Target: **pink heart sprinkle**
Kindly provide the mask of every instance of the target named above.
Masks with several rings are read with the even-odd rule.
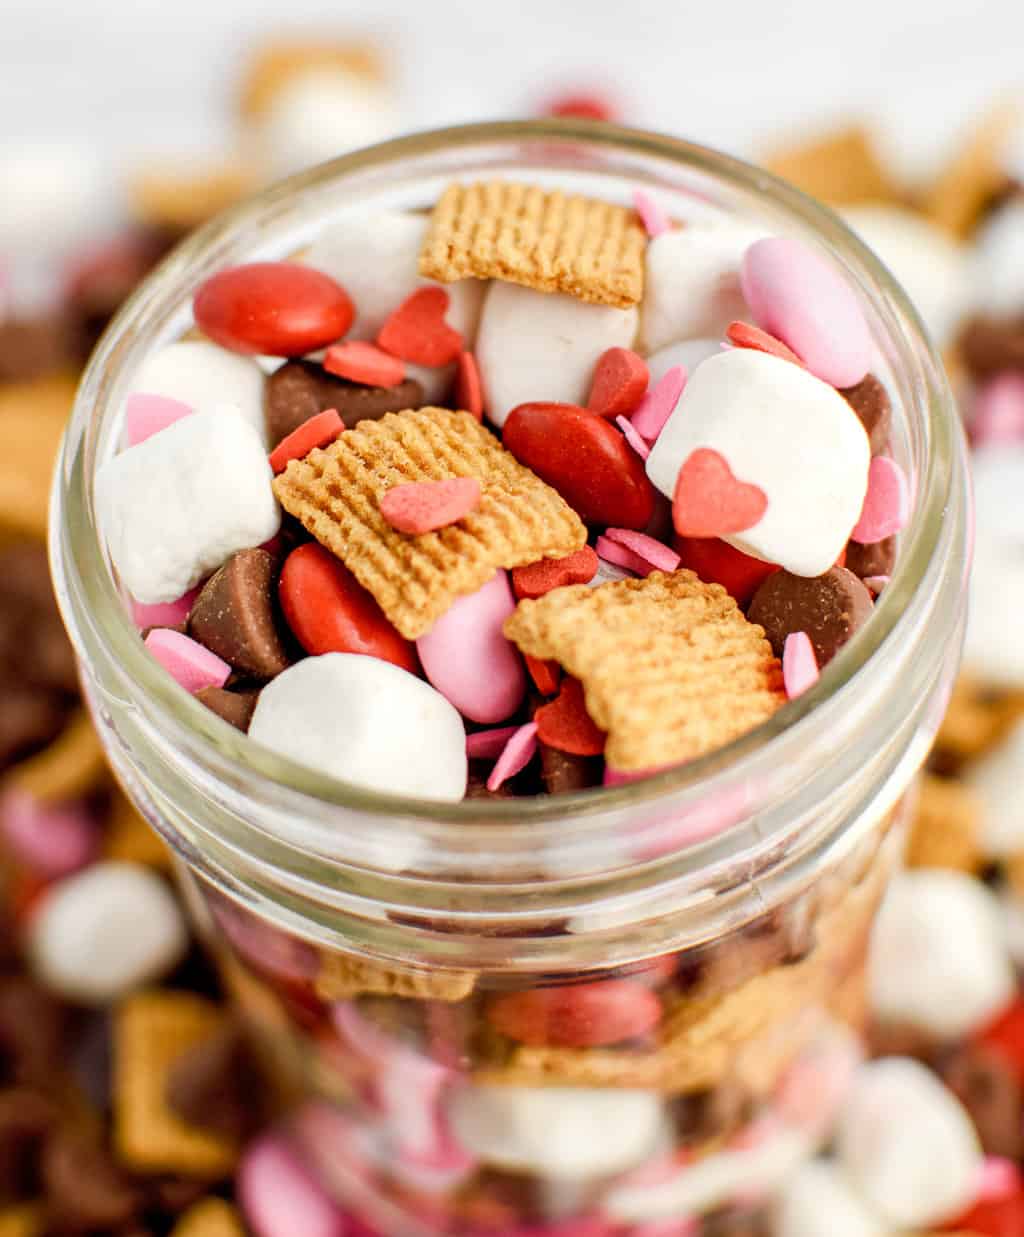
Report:
[[[238,1180],[239,1199],[248,1224],[257,1237],[292,1237],[299,1232],[305,1237],[344,1237],[348,1229],[346,1217],[307,1171],[292,1146],[279,1136],[266,1135],[249,1144],[239,1167]]]
[[[684,390],[687,379],[687,372],[684,366],[672,366],[663,376],[644,396],[638,408],[630,419],[634,429],[648,442],[653,443],[657,438],[674,410]]]
[[[186,622],[194,602],[200,590],[198,585],[176,600],[168,603],[145,604],[130,598],[130,606],[134,623],[139,630],[143,631],[156,627],[176,627]]]
[[[609,540],[606,536],[600,535],[596,540],[595,549],[600,559],[645,577],[652,570],[651,565],[627,548]]]
[[[788,699],[793,700],[812,687],[819,677],[819,670],[812,644],[806,632],[801,631],[789,634],[785,641],[782,661],[784,685]]]
[[[537,751],[537,724],[532,722],[518,728],[503,749],[486,783],[488,791],[496,791],[505,782],[525,768]]]
[[[985,384],[977,393],[974,400],[970,421],[970,435],[974,447],[994,442],[999,443],[1018,441],[1024,437],[1024,377],[1013,373],[1004,373]]]
[[[80,869],[93,860],[99,852],[100,836],[96,820],[79,801],[56,805],[42,803],[33,794],[11,787],[0,800],[0,832],[9,849],[19,861],[43,878],[58,879]]]
[[[471,512],[480,503],[481,489],[479,481],[471,477],[458,477],[437,481],[416,482],[397,485],[386,491],[380,499],[380,511],[389,524],[400,532],[412,535],[427,533],[451,525]]]
[[[232,672],[229,664],[188,636],[166,628],[158,628],[151,631],[144,641],[146,647],[152,655],[182,687],[193,694],[207,686],[222,687]]]
[[[878,575],[866,577],[862,581],[872,594],[877,597],[890,582],[891,578],[888,574],[882,574]]]
[[[519,728],[515,726],[507,726],[477,731],[466,736],[466,754],[469,759],[497,759],[510,739]]]
[[[125,407],[125,439],[128,447],[135,446],[184,417],[192,414],[195,409],[181,401],[161,395],[137,392],[127,396]]]
[[[603,537],[612,542],[621,545],[646,562],[651,568],[666,572],[673,572],[679,567],[681,560],[680,555],[661,542],[646,534],[629,529],[608,527]]]
[[[909,487],[905,474],[896,462],[886,456],[879,456],[872,459],[869,470],[867,491],[860,517],[849,537],[858,544],[872,545],[898,532],[908,523],[910,502]]]
[[[671,229],[671,222],[666,212],[647,191],[638,188],[633,191],[633,201],[634,207],[648,235],[652,240]]]
[[[630,446],[644,461],[650,456],[650,447],[646,441],[639,433],[628,418],[619,414],[615,419],[616,424],[622,432]]]

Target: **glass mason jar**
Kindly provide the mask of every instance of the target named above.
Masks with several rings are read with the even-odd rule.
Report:
[[[572,121],[477,125],[407,138],[350,155],[281,184],[195,234],[137,291],[101,344],[83,381],[55,486],[51,546],[60,601],[82,664],[84,686],[113,765],[140,809],[175,851],[190,904],[289,1106],[291,1134],[317,1174],[367,1228],[387,1235],[712,1233],[821,1142],[852,1063],[865,1013],[864,960],[871,919],[899,849],[901,805],[945,707],[961,644],[969,532],[964,446],[943,373],[916,314],[884,268],[833,215],[762,171],[682,141]],[[93,487],[97,467],[117,450],[130,377],[146,354],[191,328],[190,297],[203,278],[230,264],[293,254],[344,207],[427,208],[448,181],[505,174],[625,200],[638,185],[658,193],[674,214],[750,215],[771,231],[800,235],[829,252],[860,298],[878,346],[876,369],[890,387],[895,412],[892,450],[910,477],[914,507],[895,571],[869,623],[802,697],[729,747],[660,775],[596,793],[441,805],[375,794],[325,778],[259,747],[187,695],[150,659],[132,625],[97,532]]]

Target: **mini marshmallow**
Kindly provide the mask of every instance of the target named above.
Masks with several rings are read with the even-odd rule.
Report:
[[[263,405],[264,377],[260,366],[251,358],[232,353],[206,340],[184,340],[171,344],[147,357],[131,380],[132,392],[160,396],[176,400],[196,410],[206,411],[215,406],[234,405],[265,443],[266,439]]]
[[[331,653],[302,660],[276,677],[261,693],[248,731],[250,737],[279,753],[320,772],[368,789],[438,801],[458,801],[464,796],[467,777],[466,739],[462,719],[454,707],[432,686],[387,661],[357,654]]]
[[[72,141],[44,141],[32,140],[5,142],[0,151],[0,251],[12,255],[30,251],[40,255],[58,256],[84,240],[116,215],[116,201],[112,178],[95,148]]]
[[[694,223],[682,229],[664,233],[651,241],[647,248],[645,284],[641,318],[641,338],[646,352],[655,353],[673,343],[702,336],[722,337],[729,321],[750,316],[740,286],[740,267],[747,248],[764,235],[764,230],[724,220],[718,223]]]
[[[760,487],[767,499],[767,508],[757,523],[743,532],[723,537],[736,548],[763,561],[776,562],[794,574],[811,577],[824,573],[835,563],[861,513],[867,488],[870,448],[865,428],[849,404],[831,387],[793,363],[750,349],[732,349],[705,361],[692,372],[676,408],[653,447],[646,469],[653,484],[671,499],[682,464],[700,447],[719,452],[739,482]]]
[[[271,487],[272,473],[260,436],[236,408],[226,407],[189,415],[104,464],[97,474],[96,497],[100,525],[121,581],[136,600],[146,604],[173,602],[239,550],[260,545],[277,534],[281,516]]]
[[[489,419],[500,428],[511,409],[524,402],[555,402],[585,405],[597,359],[610,347],[632,347],[637,325],[637,309],[622,309],[587,303],[566,295],[542,293],[510,283],[492,282],[485,298],[475,351],[484,390],[485,406]]]
[[[999,899],[1003,928],[1003,933],[1012,961],[1017,968],[1024,968],[1024,901],[1008,886],[999,890]]]
[[[32,967],[40,979],[66,999],[87,1004],[104,1004],[163,976],[185,955],[189,937],[179,906],[163,879],[141,865],[119,862],[99,862],[55,885],[29,920],[27,946]]]
[[[828,1237],[890,1237],[890,1226],[873,1212],[831,1161],[813,1160],[801,1165],[785,1183],[778,1199],[773,1232],[775,1237],[821,1237],[823,1220],[827,1218]]]
[[[882,1021],[909,1024],[939,1038],[954,1039],[968,1033],[996,1014],[1014,996],[1015,979],[1005,940],[998,900],[982,883],[967,875],[936,869],[914,869],[895,877],[874,924],[869,969],[869,995],[873,1014]]]
[[[997,315],[1011,315],[1019,313],[1024,305],[1024,201],[1017,197],[996,212],[980,229],[974,241],[972,283],[975,302],[982,311]]]
[[[540,1088],[468,1084],[453,1092],[447,1110],[456,1138],[482,1161],[513,1172],[534,1172],[544,1177],[577,1179],[602,1176],[635,1167],[654,1151],[665,1129],[660,1099],[654,1092],[622,1089]]]
[[[1024,850],[1024,801],[1021,791],[1024,780],[1024,721],[1017,723],[1010,735],[993,750],[971,765],[966,776],[968,785],[976,792],[981,808],[981,824],[979,832],[979,843],[986,858],[998,859]]]
[[[655,386],[671,368],[681,366],[688,375],[703,361],[722,352],[724,347],[720,338],[700,338],[679,342],[662,349],[647,358],[650,388]]]
[[[966,1208],[974,1198],[983,1158],[974,1127],[962,1105],[931,1071],[913,1059],[893,1057],[865,1064],[857,1073],[840,1119],[837,1141],[838,1162],[854,1189],[894,1228],[926,1228],[950,1219]]]

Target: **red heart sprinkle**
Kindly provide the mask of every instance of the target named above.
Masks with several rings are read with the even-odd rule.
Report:
[[[679,472],[673,499],[673,521],[676,531],[683,537],[715,537],[742,532],[756,525],[764,515],[768,505],[767,496],[757,485],[740,481],[734,475],[724,457],[712,448],[698,448],[689,455]]]
[[[524,655],[526,667],[537,689],[544,695],[554,696],[557,692],[561,674],[560,664],[556,661],[536,658],[528,655]]]
[[[455,381],[454,394],[456,409],[470,412],[478,422],[483,422],[483,404],[482,385],[476,360],[472,352],[461,352],[458,359]]]
[[[366,341],[346,341],[327,348],[323,364],[324,369],[330,373],[356,383],[372,387],[389,388],[399,385],[405,378],[405,365],[402,360],[385,352]]]
[[[607,734],[598,728],[587,711],[584,700],[582,684],[576,679],[566,676],[563,680],[560,693],[556,699],[542,706],[535,712],[534,719],[538,725],[537,738],[542,742],[561,751],[580,756],[593,756],[603,754]]]
[[[403,360],[431,367],[441,366],[455,360],[463,349],[462,335],[444,321],[450,299],[443,288],[431,285],[416,290],[389,316],[379,331],[376,342],[384,351]]]
[[[475,478],[460,477],[443,480],[400,484],[386,491],[380,501],[380,510],[386,521],[398,531],[409,534],[423,534],[449,526],[465,516],[477,506],[481,497],[481,486]]]
[[[649,381],[649,370],[643,359],[631,350],[620,347],[613,347],[604,352],[597,362],[586,407],[590,411],[608,419],[632,413],[639,405],[647,389]]]
[[[518,600],[535,600],[556,588],[574,584],[586,584],[595,576],[599,565],[598,556],[592,547],[584,546],[581,550],[562,558],[555,559],[549,558],[521,567],[514,568],[512,574],[513,589]]]
[[[270,454],[269,459],[273,472],[278,474],[285,470],[289,462],[303,458],[316,448],[326,447],[342,433],[345,427],[337,411],[330,409],[314,415],[304,422],[282,440]]]
[[[726,330],[726,339],[736,347],[759,351],[793,363],[802,368],[807,368],[801,358],[780,340],[754,325],[737,320],[732,322]]]

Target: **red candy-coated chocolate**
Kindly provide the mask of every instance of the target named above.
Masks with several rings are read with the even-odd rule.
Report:
[[[537,709],[534,716],[538,729],[538,739],[549,746],[573,755],[586,756],[595,756],[603,753],[607,736],[594,722],[587,711],[581,682],[567,675],[562,681],[561,689],[557,698]]]
[[[302,459],[314,449],[326,447],[344,431],[344,423],[336,410],[326,410],[311,417],[283,439],[270,454],[269,461],[275,474],[282,472],[292,460]]]
[[[803,361],[785,343],[756,326],[739,320],[731,322],[726,331],[726,339],[735,346],[760,351],[794,363],[802,368],[806,368]]]
[[[694,571],[703,582],[721,584],[742,607],[747,605],[762,582],[780,568],[775,564],[767,563],[746,554],[718,538],[702,538],[680,537],[673,538],[673,546],[680,556],[681,566]]]
[[[944,1231],[969,1234],[973,1237],[1020,1237],[1024,1232],[1024,1191],[1018,1190],[1006,1196],[979,1201],[968,1211],[943,1227]]]
[[[558,661],[535,658],[528,655],[524,655],[526,667],[537,689],[544,695],[552,696],[556,694],[561,676],[561,668]]]
[[[332,652],[345,652],[377,657],[414,673],[419,670],[414,646],[400,635],[387,619],[375,601],[341,562],[317,543],[307,543],[292,551],[282,569],[279,585],[279,596],[284,616],[296,638],[308,653],[316,655]]]
[[[405,379],[405,365],[402,360],[385,352],[369,342],[352,340],[335,344],[328,348],[322,365],[327,372],[356,383],[374,387],[389,388],[399,384]]]
[[[613,121],[618,117],[619,110],[613,101],[606,96],[595,92],[578,91],[554,97],[544,108],[542,114],[554,117],[574,117],[604,121]]]
[[[288,262],[260,262],[229,268],[204,281],[195,296],[193,306],[197,327],[208,337],[231,351],[278,356],[299,356],[339,340],[352,324],[355,310],[346,291],[329,276],[310,267]]]
[[[512,569],[512,579],[513,589],[518,600],[537,599],[556,588],[574,584],[585,584],[592,580],[598,569],[598,556],[592,547],[584,546],[581,550],[562,558],[555,559],[547,558],[526,566]]]
[[[504,425],[503,443],[512,454],[560,493],[586,523],[644,529],[654,512],[655,494],[641,460],[616,428],[594,413],[572,404],[526,403],[512,409]]]
[[[545,1046],[579,1048],[607,1046],[646,1035],[658,1025],[663,1013],[657,995],[643,984],[624,979],[609,979],[592,983],[535,989],[504,994],[491,999],[487,1008],[487,1019],[495,1030],[516,1042],[539,1047]]]
[[[479,421],[483,421],[483,401],[482,386],[477,362],[473,354],[465,351],[460,353],[458,360],[454,388],[454,399],[456,409],[469,412]]]
[[[1024,999],[1016,998],[979,1032],[974,1038],[998,1054],[1015,1073],[1020,1083],[1024,1086]]]
[[[595,369],[586,409],[611,421],[617,416],[630,414],[638,407],[647,389],[649,381],[648,367],[642,358],[630,349],[614,347],[607,350],[599,359]]]
[[[767,508],[767,497],[757,485],[739,480],[732,472],[727,460],[718,452],[709,448],[698,448],[688,456],[679,472],[673,499],[673,524],[680,536],[701,537],[714,537],[741,532],[757,524]]]
[[[389,524],[400,532],[413,535],[435,531],[454,523],[468,514],[479,504],[481,496],[480,482],[470,477],[460,477],[436,481],[415,482],[397,485],[385,492],[380,501],[380,511]]]
[[[431,285],[417,289],[389,316],[378,333],[377,343],[384,351],[409,362],[434,367],[443,365],[455,360],[463,350],[462,335],[444,320],[450,297],[444,289]]]

